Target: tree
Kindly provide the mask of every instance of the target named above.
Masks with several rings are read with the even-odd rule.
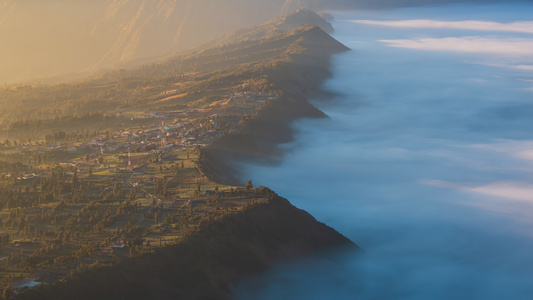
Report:
[[[246,185],[245,187],[247,191],[251,190],[252,187],[253,189],[253,185],[252,180],[248,180],[246,181]]]
[[[79,181],[77,175],[77,168],[76,168],[73,175],[72,181],[72,185],[75,187],[77,187],[79,183]]]

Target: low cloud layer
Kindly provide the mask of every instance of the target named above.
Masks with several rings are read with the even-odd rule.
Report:
[[[355,50],[334,58],[334,77],[325,87],[340,94],[330,102],[316,102],[331,118],[324,120],[304,120],[296,126],[299,133],[296,142],[285,146],[290,151],[280,166],[247,166],[247,176],[257,184],[269,186],[318,218],[346,235],[366,250],[362,255],[342,254],[310,259],[279,267],[259,278],[245,283],[237,292],[236,299],[410,299],[512,299],[529,300],[533,294],[533,254],[533,221],[533,107],[530,89],[533,78],[530,57],[533,37],[526,36],[515,22],[504,30],[488,31],[489,27],[502,22],[434,23],[410,23],[413,27],[378,26],[381,20],[374,23],[340,22],[335,23],[338,38]],[[416,15],[416,8],[386,13],[389,19],[424,18],[444,20],[455,13],[480,15],[480,8],[460,6],[447,9],[424,8],[425,15]],[[533,3],[523,6],[495,7],[486,13],[493,16],[533,10]],[[345,19],[371,19],[373,12],[358,12],[353,16],[341,15]],[[383,19],[383,12],[375,13],[375,20]]]
[[[533,34],[533,21],[514,22],[510,23],[504,23],[485,21],[470,20],[462,21],[445,21],[422,19],[416,19],[414,20],[399,20],[387,21],[365,20],[352,20],[351,22],[358,24],[385,26],[393,27],[412,28],[450,29],[465,30],[476,31],[505,32],[526,33]]]
[[[493,54],[502,55],[509,55],[531,56],[533,59],[533,39],[517,38],[504,39],[498,38],[490,38],[478,36],[470,36],[466,37],[427,38],[389,40],[379,40],[392,47],[397,47],[421,50],[442,51],[451,51],[475,53]]]
[[[487,183],[468,183],[452,182],[437,180],[421,180],[420,183],[441,188],[460,190],[489,196],[497,198],[503,201],[516,201],[533,203],[533,184],[517,181],[499,181]]]
[[[356,24],[360,24],[398,28],[421,29],[439,29],[444,30],[450,34],[450,36],[428,37],[419,37],[407,39],[385,39],[380,41],[391,47],[395,47],[431,51],[447,51],[512,56],[518,55],[528,57],[533,61],[533,36],[529,37],[529,35],[533,35],[533,21],[507,22],[509,23],[486,21],[471,20],[457,21],[448,21],[425,19],[413,19],[411,20],[350,20]],[[512,66],[518,69],[527,70],[533,70],[533,66],[526,64]],[[508,34],[516,34],[521,36],[513,37],[504,36]],[[472,32],[478,32],[484,34],[472,35]],[[450,32],[450,30],[456,30],[456,32]],[[441,32],[440,35],[447,34]]]

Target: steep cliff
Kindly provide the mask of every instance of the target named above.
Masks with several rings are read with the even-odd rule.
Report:
[[[315,220],[310,214],[293,206],[286,200],[264,187],[262,191],[268,197],[268,201],[251,205],[241,212],[229,215],[213,222],[203,229],[192,234],[176,246],[159,249],[155,253],[123,261],[114,266],[91,270],[69,278],[65,281],[28,291],[20,295],[18,299],[79,299],[229,299],[234,285],[238,280],[262,271],[277,262],[334,247],[358,250],[357,246],[333,229]]]
[[[246,120],[238,133],[224,136],[204,149],[201,164],[204,168],[206,174],[211,174],[214,180],[232,184],[239,184],[239,170],[235,168],[233,162],[237,161],[256,160],[270,161],[282,155],[277,145],[289,142],[293,139],[292,122],[302,118],[320,118],[326,116],[306,100],[321,93],[320,87],[324,80],[331,76],[329,69],[331,55],[348,50],[345,46],[341,44],[317,26],[309,25],[296,29],[289,33],[299,38],[287,47],[284,54],[273,63],[274,67],[265,69],[264,73],[272,84],[283,91],[283,95],[274,100],[264,104],[256,113]]]

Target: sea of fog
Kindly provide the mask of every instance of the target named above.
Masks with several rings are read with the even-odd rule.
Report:
[[[283,146],[288,151],[282,162],[274,166],[246,165],[246,178],[252,178],[255,185],[266,185],[348,237],[365,250],[362,254],[343,252],[281,264],[265,274],[248,280],[239,285],[234,299],[533,299],[533,14],[533,2],[484,5],[454,5],[379,11],[364,11],[335,14],[335,37],[354,50],[334,57],[333,77],[323,88],[339,94],[328,100],[314,103],[328,115],[329,119],[301,121],[294,125],[298,133],[295,142]]]

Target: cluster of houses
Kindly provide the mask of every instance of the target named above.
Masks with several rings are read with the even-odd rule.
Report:
[[[155,112],[148,114],[135,116],[135,118],[152,118],[172,120],[170,124],[155,125],[138,131],[125,130],[111,136],[101,137],[77,144],[69,144],[59,145],[52,143],[37,145],[21,145],[20,152],[25,153],[42,153],[61,158],[61,154],[51,155],[57,152],[86,155],[87,162],[102,162],[97,160],[103,153],[111,153],[116,154],[132,152],[147,152],[168,153],[172,151],[199,145],[206,145],[221,137],[222,133],[218,128],[220,119],[216,113],[206,118],[204,112],[195,111],[210,121],[212,126],[204,127],[205,123],[180,120],[199,120],[190,116],[196,113],[192,111],[179,111]],[[243,91],[234,93],[229,102],[233,107],[248,110],[268,101],[277,99],[278,95],[274,92],[268,93],[257,93]],[[32,179],[40,175],[29,173],[16,176],[22,180]],[[235,127],[225,129],[227,133],[235,132]],[[82,169],[78,171],[85,173],[89,170]]]

